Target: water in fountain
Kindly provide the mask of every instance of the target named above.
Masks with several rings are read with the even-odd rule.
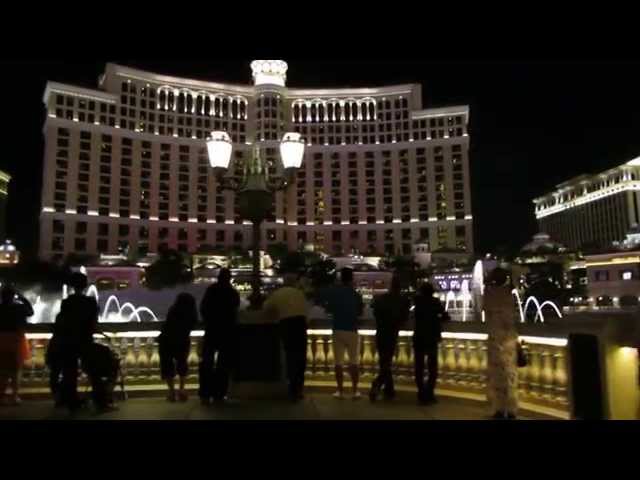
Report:
[[[110,295],[105,304],[99,317],[99,322],[118,323],[151,321],[154,322],[159,320],[156,315],[148,306],[141,306],[137,307],[130,302],[120,305],[119,299],[114,295]],[[59,313],[62,300],[68,297],[68,286],[64,285],[60,296],[38,294],[37,291],[31,291],[25,292],[25,296],[31,301],[34,309],[34,315],[29,319],[30,323],[53,323],[57,314]],[[94,284],[87,289],[87,296],[93,296],[99,304],[100,299],[98,291]],[[111,307],[115,305],[115,309]]]
[[[517,289],[514,289],[512,292],[516,299],[519,311],[521,323],[525,323],[526,319],[527,313],[531,305],[534,305],[537,309],[534,319],[535,323],[539,318],[541,323],[545,322],[543,311],[544,307],[550,307],[556,314],[558,318],[563,318],[561,311],[555,303],[550,301],[546,301],[541,304],[535,296],[531,296],[527,298],[523,306],[521,298]]]
[[[453,290],[448,291],[445,297],[445,310],[452,313],[456,313],[461,312],[462,321],[466,323],[468,316],[468,312],[472,307],[473,299],[470,293],[469,285],[469,281],[465,279],[462,283],[460,290],[457,294]],[[460,308],[458,306],[458,302],[462,302]],[[453,308],[450,306],[453,302]]]

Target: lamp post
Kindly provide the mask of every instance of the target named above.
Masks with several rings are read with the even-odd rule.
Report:
[[[286,189],[293,182],[295,173],[302,164],[304,153],[304,144],[299,133],[286,133],[280,143],[280,158],[284,171],[284,175],[277,175],[272,179],[268,178],[267,167],[260,153],[260,147],[258,143],[254,143],[252,155],[245,167],[242,178],[238,181],[227,176],[233,147],[231,139],[226,132],[214,131],[207,143],[208,154],[210,163],[221,189],[234,191],[238,195],[239,211],[241,218],[252,222],[252,258],[253,262],[250,303],[253,309],[259,308],[261,299],[260,289],[261,285],[260,266],[260,226],[272,210],[275,192]]]

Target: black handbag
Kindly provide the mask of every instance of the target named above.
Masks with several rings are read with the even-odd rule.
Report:
[[[528,356],[524,348],[522,343],[518,342],[517,345],[517,367],[519,368],[523,368],[527,366],[528,364]]]

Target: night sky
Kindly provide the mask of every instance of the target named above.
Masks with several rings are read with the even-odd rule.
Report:
[[[472,190],[476,253],[494,252],[497,248],[518,249],[537,231],[531,200],[561,182],[581,173],[602,171],[640,155],[640,90],[637,79],[640,63],[616,62],[551,62],[519,63],[497,62],[452,63],[409,61],[314,61],[283,57],[289,64],[288,87],[346,87],[381,86],[399,83],[422,83],[424,107],[470,104]],[[146,61],[106,58],[90,63],[54,61],[40,62],[0,62],[3,71],[12,74],[0,76],[3,98],[3,145],[0,167],[13,175],[10,192],[7,232],[25,255],[37,252],[38,224],[42,175],[44,111],[42,97],[47,79],[94,89],[107,61],[160,73],[222,82],[250,84],[249,58],[233,61]]]

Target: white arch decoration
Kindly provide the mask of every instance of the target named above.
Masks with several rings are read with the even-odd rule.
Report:
[[[240,95],[233,96],[219,93],[213,93],[202,90],[195,91],[185,87],[177,88],[168,85],[164,85],[157,88],[158,103],[157,108],[160,110],[169,110],[169,95],[173,93],[174,99],[172,111],[177,111],[178,100],[180,95],[184,95],[184,105],[181,113],[199,113],[203,115],[223,117],[222,109],[223,101],[227,101],[229,118],[246,119],[247,115],[248,100],[244,97]],[[234,118],[232,105],[235,101],[238,113]],[[206,104],[207,98],[210,103],[207,113]],[[200,99],[202,103],[198,110],[197,104]],[[160,101],[162,93],[164,96],[164,100]],[[241,115],[242,107],[245,109]],[[188,106],[190,101],[190,109]]]
[[[376,111],[376,103],[374,99],[370,97],[361,98],[359,99],[350,97],[343,99],[334,98],[326,99],[315,98],[310,100],[304,99],[298,99],[292,102],[292,113],[291,118],[294,123],[329,122],[344,121],[367,121],[375,119]],[[340,113],[337,115],[338,108]]]

